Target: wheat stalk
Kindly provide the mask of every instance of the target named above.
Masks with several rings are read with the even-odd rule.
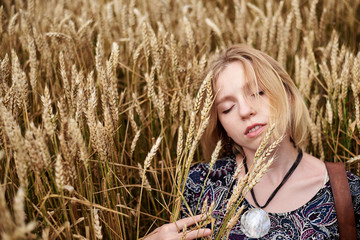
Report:
[[[357,156],[350,158],[346,163],[350,164],[355,163],[359,161],[360,161],[360,155],[357,155]]]
[[[316,125],[318,136],[319,141],[319,145],[320,159],[324,161],[325,159],[325,155],[323,147],[323,143],[321,133],[321,128],[322,130],[321,123],[321,118],[318,114],[317,118]]]
[[[49,90],[46,85],[44,91],[44,95],[40,97],[43,104],[43,110],[42,117],[44,125],[44,128],[46,132],[50,139],[52,139],[54,134],[54,128],[52,122],[52,118],[54,117],[52,113],[51,100]]]
[[[204,202],[202,204],[201,215],[202,217],[206,216],[206,213],[208,209],[208,198],[206,198]]]
[[[259,182],[261,178],[265,173],[272,163],[274,158],[267,160],[267,159],[278,145],[280,144],[284,137],[283,136],[276,140],[272,143],[266,148],[267,145],[271,135],[274,130],[274,125],[272,125],[267,131],[254,156],[256,156],[250,169],[249,168],[249,173],[239,179],[227,204],[227,212],[229,212],[238,200],[241,193],[244,197],[248,191],[258,182]],[[237,171],[240,171],[240,166],[236,169],[236,174],[238,175]]]
[[[23,188],[20,187],[18,190],[14,199],[14,215],[15,223],[19,226],[24,226],[25,224],[26,214],[25,216],[24,207],[25,193],[23,189]]]
[[[128,112],[130,124],[132,129],[135,133],[139,131],[137,124],[134,117],[134,106],[132,106]]]
[[[30,69],[30,75],[29,73],[30,79],[30,84],[33,91],[36,89],[37,81],[37,73],[38,63],[36,55],[36,51],[35,42],[33,38],[34,37],[28,36],[28,49],[29,53]]]
[[[19,13],[17,13],[13,15],[10,20],[8,26],[8,31],[10,38],[13,37],[14,37],[15,33],[15,29],[14,29],[15,27],[16,21],[19,15]]]
[[[103,125],[100,121],[97,121],[96,127],[96,131],[97,147],[98,152],[99,150],[101,160],[105,161],[108,156],[109,152],[108,147],[106,144],[106,137],[105,129]]]
[[[105,132],[107,137],[107,141],[112,147],[113,141],[113,137],[115,133],[115,130],[113,120],[111,117],[111,113],[110,112],[109,107],[105,106],[104,113],[104,122],[106,131]]]
[[[3,84],[1,84],[5,87],[8,87],[7,82],[9,81],[11,72],[10,62],[8,54],[7,53],[3,59],[2,58],[1,65],[1,72]]]
[[[60,192],[62,191],[65,184],[65,180],[63,168],[61,155],[59,154],[56,159],[55,164],[55,181],[57,188]]]
[[[43,170],[41,169],[48,167],[50,163],[50,155],[48,146],[46,143],[45,137],[43,132],[40,128],[36,128],[33,122],[31,122],[30,125],[30,129],[34,134],[36,139],[36,143],[33,143],[37,145],[37,149],[39,150],[39,156],[41,156],[39,160],[41,159],[40,168],[39,170]],[[33,142],[35,141],[33,138]]]
[[[141,130],[138,130],[135,135],[135,136],[132,141],[130,149],[130,156],[131,158],[133,154],[136,146],[137,142],[138,141],[140,136]]]
[[[180,98],[178,96],[176,92],[172,97],[170,104],[170,115],[173,117],[177,116],[179,107]]]
[[[100,222],[99,218],[98,209],[94,208],[93,210],[94,216],[94,227],[96,239],[103,239],[102,231],[101,228],[102,228]]]
[[[205,22],[218,36],[219,37],[221,38],[222,36],[221,30],[219,28],[211,19],[207,18],[206,17]]]
[[[72,136],[76,142],[78,147],[79,147],[80,153],[80,158],[86,168],[88,168],[88,164],[89,156],[86,147],[85,142],[82,135],[77,123],[72,117],[69,121],[69,128],[72,134]]]
[[[269,28],[269,33],[268,48],[269,50],[273,49],[274,39],[275,41],[276,28],[280,14],[283,8],[284,3],[285,2],[281,1],[275,13],[271,19],[271,22]]]
[[[291,3],[294,13],[296,20],[296,28],[299,30],[303,29],[302,28],[302,19],[300,10],[299,5],[299,0],[292,0]]]
[[[140,103],[135,92],[133,94],[132,92],[132,97],[134,101],[135,105],[135,109],[137,114],[139,115],[141,122],[145,122],[145,120],[146,122],[144,113],[141,108]]]
[[[210,164],[209,165],[209,169],[213,169],[211,168],[213,167],[215,163],[218,158],[220,151],[222,147],[222,142],[220,139],[217,143],[215,148],[211,156]]]
[[[65,91],[65,95],[68,101],[70,101],[71,97],[71,92],[69,82],[67,75],[67,73],[65,67],[65,62],[63,52],[60,52],[59,56],[60,70],[61,75]]]
[[[149,182],[145,172],[140,163],[138,163],[139,173],[140,177],[142,180],[142,184],[148,192],[151,192],[151,186]]]
[[[177,48],[175,38],[173,34],[171,34],[170,37],[170,47],[171,65],[172,75],[175,81],[176,87],[180,88],[180,84],[177,78],[178,69],[179,61],[178,62]]]
[[[42,159],[42,158],[39,147],[35,138],[34,139],[34,134],[31,130],[27,130],[25,134],[25,146],[28,152],[32,166],[31,166],[34,170],[37,175],[40,175],[40,170],[42,170],[44,166]]]
[[[229,212],[233,207],[235,203],[239,199],[240,195],[243,191],[244,188],[246,184],[248,179],[248,175],[244,175],[246,176],[241,177],[238,181],[236,185],[233,190],[232,195],[231,195],[227,204],[226,211]]]
[[[181,239],[181,240],[185,240],[186,239],[187,231],[187,226],[185,223],[184,226],[182,230]]]
[[[107,76],[108,88],[109,88],[106,92],[108,96],[107,97],[108,102],[109,104],[112,121],[116,124],[118,123],[119,115],[119,111],[117,107],[117,103],[119,99],[119,95],[118,94],[116,81],[114,76],[115,74],[113,69],[117,66],[113,66],[113,62],[111,61],[106,61],[107,73],[106,71]]]
[[[177,150],[177,158],[179,161],[182,151],[183,153],[183,129],[181,125],[180,126],[178,129],[178,138],[176,152]]]
[[[226,229],[226,231],[228,231],[227,237],[229,237],[230,231],[237,223],[243,211],[244,207],[245,206],[241,206],[237,211],[236,214],[233,215],[230,220],[227,224]]]
[[[244,188],[243,190],[243,194],[245,197],[247,193],[261,180],[262,176],[266,173],[273,162],[274,161],[274,157],[271,158],[265,162],[266,157],[261,157],[259,160],[260,163],[261,161],[261,167],[258,168],[260,169],[254,169],[254,171],[249,176],[247,184]]]
[[[146,21],[143,21],[141,27],[142,27],[142,31],[141,31],[144,45],[143,43],[144,54],[147,60],[149,58],[150,54],[150,48],[151,48],[150,44],[150,40],[148,28],[148,23],[147,25]]]
[[[190,51],[192,51],[193,50],[195,46],[194,33],[192,29],[191,24],[188,19],[184,16],[183,18],[183,22],[185,27],[185,32],[187,43],[189,47]]]
[[[2,216],[0,219],[0,229],[2,229],[2,231],[7,232],[14,231],[15,225],[12,221],[8,221],[12,219],[11,214],[8,208],[7,207],[7,202],[5,198],[5,192],[3,187],[1,185],[0,190],[0,209]]]
[[[310,12],[308,17],[307,18],[307,27],[310,29],[315,29],[316,31],[317,27],[316,10],[317,5],[319,1],[320,0],[313,0],[310,7]]]
[[[14,156],[15,160],[16,170],[19,178],[20,184],[22,187],[26,188],[28,181],[27,177],[28,163],[27,164],[28,154],[25,145],[24,140],[21,134],[21,131],[13,116],[5,107],[2,102],[0,98],[0,117],[2,121],[6,135],[7,135],[13,148],[16,152]]]
[[[332,43],[331,56],[330,60],[331,68],[331,72],[333,81],[335,84],[335,90],[334,94],[335,94],[334,98],[336,98],[338,94],[339,90],[338,83],[338,75],[337,71],[338,67],[337,60],[338,48],[339,40],[338,33],[337,35],[334,31],[333,35],[334,37]]]
[[[162,136],[159,136],[156,141],[154,145],[152,147],[150,151],[147,155],[144,162],[144,172],[149,168],[152,160],[156,154],[156,153],[159,148],[162,138]]]

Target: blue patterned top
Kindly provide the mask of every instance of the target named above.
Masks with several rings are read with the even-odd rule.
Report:
[[[274,239],[278,240],[289,239],[339,239],[339,235],[333,196],[331,189],[330,182],[328,181],[316,194],[313,198],[301,207],[293,211],[284,213],[269,213],[271,224],[270,232],[261,239]],[[215,206],[212,215],[215,219],[214,234],[218,231],[224,218],[227,201],[232,194],[233,188],[237,184],[233,180],[233,175],[236,168],[236,162],[234,157],[226,157],[217,161],[210,172],[208,163],[200,163],[193,165],[190,169],[184,192],[184,197],[194,215],[200,213],[206,198],[209,206],[215,200]],[[348,179],[354,207],[357,233],[357,238],[360,239],[360,178],[352,173],[347,172]],[[230,233],[229,239],[251,239],[244,235],[240,229],[240,219]],[[183,202],[180,218],[188,217],[188,212]],[[245,205],[244,212],[252,206],[244,199],[243,204]],[[204,182],[209,172],[209,175],[204,187]]]

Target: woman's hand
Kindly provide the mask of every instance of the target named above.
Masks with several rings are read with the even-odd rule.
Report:
[[[190,240],[203,237],[210,236],[211,234],[211,230],[207,228],[200,229],[194,230],[188,230],[186,233],[185,238],[183,232],[179,232],[185,227],[183,226],[190,226],[202,220],[201,215],[195,215],[197,216],[185,218],[177,221],[173,223],[166,224],[156,229],[146,237],[142,239],[145,240],[174,240],[183,239]]]

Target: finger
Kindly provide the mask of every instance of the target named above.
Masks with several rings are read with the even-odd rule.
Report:
[[[211,229],[206,228],[204,229],[194,230],[192,231],[188,231],[185,237],[186,240],[190,240],[198,238],[210,236],[212,233]]]
[[[190,226],[196,223],[197,222],[201,221],[202,215],[200,214],[201,215],[197,215],[193,217],[189,217],[179,220],[175,222],[174,223],[176,227],[177,225],[177,228],[182,229],[186,224],[186,226]]]

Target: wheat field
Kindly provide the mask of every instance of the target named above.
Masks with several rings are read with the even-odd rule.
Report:
[[[311,132],[307,151],[323,160],[344,162],[348,170],[360,175],[360,0],[219,0],[215,1],[195,0],[46,0],[1,0],[0,8],[0,239],[138,239],[165,223],[178,219],[181,187],[190,165],[196,162],[211,160],[203,157],[199,142],[208,121],[208,114],[213,98],[209,85],[211,76],[205,74],[208,64],[214,56],[226,47],[236,43],[246,43],[267,53],[280,62],[294,80],[309,107],[311,119]],[[213,155],[213,160],[218,156],[221,146],[220,142]]]

